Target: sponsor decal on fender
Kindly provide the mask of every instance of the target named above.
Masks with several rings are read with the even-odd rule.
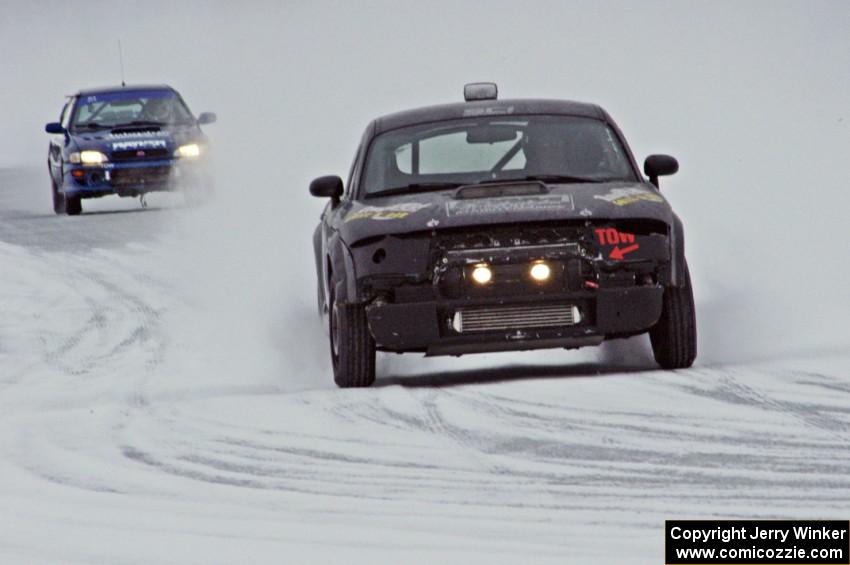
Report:
[[[344,220],[346,222],[363,219],[382,220],[391,220],[402,219],[431,205],[427,203],[403,203],[384,207],[372,206],[367,206],[355,211],[349,213]]]
[[[628,188],[617,188],[611,189],[606,195],[595,195],[594,199],[603,200],[618,206],[624,206],[641,201],[662,203],[664,200],[660,195],[650,190],[636,187],[630,187]]]

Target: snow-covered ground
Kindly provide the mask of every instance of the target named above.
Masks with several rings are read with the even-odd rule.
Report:
[[[346,2],[227,2],[151,0],[56,2],[0,1],[0,335],[0,563],[307,563],[646,563],[662,563],[663,519],[708,517],[850,518],[850,308],[847,213],[850,208],[850,114],[850,3],[837,1],[663,2],[512,1]],[[316,316],[310,239],[323,203],[307,195],[309,179],[327,173],[345,177],[361,130],[373,117],[400,109],[460,100],[464,82],[496,80],[502,98],[566,98],[602,104],[620,124],[639,162],[652,153],[671,153],[682,168],[660,186],[684,222],[696,295],[700,350],[693,370],[655,371],[644,337],[598,349],[424,359],[419,356],[380,356],[376,388],[340,391],[332,387],[326,339]],[[50,210],[43,125],[58,118],[64,93],[119,82],[119,38],[127,83],[171,83],[195,112],[216,111],[220,121],[209,127],[218,197],[209,207],[186,208],[178,195],[154,195],[149,209],[116,197],[85,203],[83,217],[56,217]]]
[[[75,219],[50,214],[44,170],[0,170],[0,561],[11,563],[597,563],[659,563],[662,556],[662,520],[677,517],[847,517],[850,499],[850,353],[842,344],[731,364],[711,358],[688,371],[654,371],[642,338],[599,350],[489,355],[457,359],[381,356],[376,388],[344,391],[332,387],[324,335],[315,316],[312,271],[260,268],[274,252],[253,259],[227,245],[237,233],[211,209],[184,208],[179,196],[159,195],[145,211],[134,201],[111,199],[86,203],[87,214]],[[309,236],[298,239],[308,257]]]

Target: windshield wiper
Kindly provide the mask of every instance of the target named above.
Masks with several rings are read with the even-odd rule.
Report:
[[[88,122],[84,123],[79,123],[74,125],[74,129],[104,129],[112,127],[111,125],[93,122]]]
[[[108,126],[114,129],[126,127],[141,126],[163,126],[168,124],[164,122],[154,121],[138,120],[134,121],[112,125]]]
[[[436,191],[457,188],[464,183],[452,182],[418,182],[402,186],[390,188],[366,194],[366,198],[416,192]]]

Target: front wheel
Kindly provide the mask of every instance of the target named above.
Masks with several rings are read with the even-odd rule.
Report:
[[[322,284],[320,280],[317,285],[317,312],[320,319],[322,319],[326,313],[325,303],[323,294]]]
[[[72,216],[80,215],[82,212],[82,205],[80,197],[71,197],[65,196],[65,211],[67,215]]]
[[[56,214],[65,214],[66,210],[66,201],[64,195],[59,191],[55,181],[51,178],[51,191],[52,197],[53,209]]]
[[[329,331],[335,384],[342,388],[367,387],[372,385],[375,380],[376,347],[368,326],[365,307],[359,304],[337,304],[335,297],[335,290],[332,283],[330,294]]]
[[[697,340],[695,310],[690,277],[686,263],[685,266],[685,284],[680,287],[669,287],[664,290],[662,313],[659,320],[650,331],[650,339],[655,360],[663,369],[674,369],[691,367],[696,357],[697,351]]]

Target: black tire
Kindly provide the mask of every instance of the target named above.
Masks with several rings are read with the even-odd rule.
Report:
[[[82,212],[82,205],[80,197],[65,197],[65,211],[67,215],[72,216],[80,215]]]
[[[53,207],[54,213],[62,215],[66,213],[66,203],[65,198],[63,194],[59,192],[58,188],[54,180],[51,178],[51,190]]]
[[[317,313],[320,319],[324,316],[325,312],[325,303],[324,299],[322,286],[321,282],[318,282],[317,287]]]
[[[330,344],[335,383],[341,388],[369,387],[375,382],[375,369],[376,349],[373,337],[369,331],[365,307],[359,304],[347,305],[336,305],[334,286],[331,285],[330,299],[329,326]]]
[[[669,287],[665,289],[661,317],[654,327],[650,331],[650,339],[655,360],[664,369],[677,369],[691,367],[697,355],[697,339],[695,310],[690,275],[685,263],[685,285],[681,287]]]

